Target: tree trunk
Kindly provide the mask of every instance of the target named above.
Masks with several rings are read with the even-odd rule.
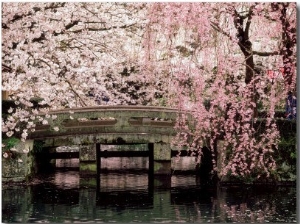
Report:
[[[238,43],[241,50],[244,56],[245,60],[245,83],[248,85],[253,79],[255,75],[255,72],[254,67],[255,67],[253,55],[252,44],[250,40],[249,39],[249,31],[251,22],[252,14],[252,9],[250,6],[249,12],[247,16],[243,16],[241,15],[235,10],[233,16],[234,14],[234,20],[235,26],[237,30],[237,37],[239,41]],[[251,89],[252,95],[252,100],[255,104],[256,106],[258,98],[254,84],[253,84]],[[253,118],[257,116],[258,112],[257,111],[257,107],[251,105],[251,109],[253,110]],[[244,27],[244,24],[246,18],[246,23]]]

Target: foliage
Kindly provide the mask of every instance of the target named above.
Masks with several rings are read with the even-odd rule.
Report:
[[[15,159],[19,157],[19,153],[18,155],[16,147],[20,140],[20,139],[15,137],[11,137],[7,138],[7,137],[3,139],[2,140],[2,154],[3,158],[10,158]]]
[[[20,141],[20,139],[15,137],[9,137],[11,138],[6,138],[2,139],[2,144],[5,146],[1,149],[3,149],[3,151],[7,151],[10,150],[10,149],[15,147]]]
[[[287,138],[281,138],[278,147],[279,149],[276,154],[276,157],[279,164],[285,162],[290,166],[292,166],[295,171],[296,169],[296,161],[297,157],[296,150],[296,136],[290,136]]]

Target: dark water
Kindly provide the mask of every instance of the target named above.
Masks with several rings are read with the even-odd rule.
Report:
[[[172,176],[170,181],[159,179],[149,182],[147,173],[125,173],[121,174],[113,173],[101,174],[100,183],[97,188],[97,182],[93,179],[80,179],[78,171],[55,171],[57,172],[38,177],[31,186],[2,186],[2,222],[7,223],[33,223],[43,223],[47,222],[64,223],[76,222],[81,223],[90,222],[94,223],[109,222],[121,222],[171,223],[186,222],[195,223],[202,222],[206,223],[213,222],[217,223],[232,222],[243,223],[276,222],[289,223],[296,222],[296,187],[240,187],[204,188],[199,185],[199,181],[194,175],[178,175]]]

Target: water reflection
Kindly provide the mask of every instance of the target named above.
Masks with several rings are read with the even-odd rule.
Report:
[[[101,158],[101,169],[106,170],[115,170],[115,171],[127,169],[126,170],[134,169],[147,170],[148,170],[149,166],[149,161],[148,157],[120,157],[122,158],[116,157],[112,157],[110,158]]]
[[[55,185],[59,188],[65,189],[68,188],[79,188],[80,178],[79,172],[74,171],[71,171],[67,172],[56,172],[54,175],[53,181]]]
[[[78,169],[79,165],[79,158],[74,158],[70,159],[56,159],[55,162],[55,167],[58,168],[64,168],[68,167],[66,168],[75,167],[73,168],[77,167]]]
[[[106,173],[100,175],[100,191],[102,192],[117,191],[134,191],[143,190],[148,191],[148,183],[149,183],[147,174],[142,174],[138,175],[130,173],[123,175],[116,173]]]
[[[38,178],[29,186],[2,186],[2,222],[8,223],[13,222],[25,223],[32,222],[53,222],[57,223],[70,222],[122,222],[126,223],[131,222],[161,223],[166,222],[240,222],[244,223],[251,222],[280,222],[287,223],[296,222],[296,187],[288,187],[267,188],[262,186],[256,187],[246,187],[202,188],[195,176],[172,176],[169,188],[162,188],[150,187],[147,173],[125,174],[107,173],[100,176],[100,189],[82,186],[78,171],[60,171],[52,174],[43,175]]]

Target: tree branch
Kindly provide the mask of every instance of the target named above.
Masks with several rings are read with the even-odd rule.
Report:
[[[76,91],[76,90],[73,89],[72,85],[69,81],[65,79],[66,83],[68,83],[71,91],[78,97],[80,102],[82,106],[87,106],[87,104],[85,102]]]
[[[76,21],[73,21],[66,25],[65,28],[67,30],[71,28],[79,23],[79,20],[74,20]]]
[[[210,23],[212,24],[210,24],[212,28],[218,32],[219,32],[226,36],[230,38],[231,41],[232,39],[232,38],[228,33],[221,29],[217,23],[211,21]]]
[[[120,26],[118,27],[119,26],[114,26],[102,28],[86,28],[87,30],[92,31],[107,31],[113,29],[119,28],[123,29],[131,27],[137,24],[135,23],[132,24]],[[77,33],[81,32],[86,29],[80,29],[78,30],[71,31],[69,32]]]
[[[2,63],[2,72],[11,72],[14,70],[12,68]]]
[[[267,52],[252,51],[253,55],[256,55],[264,57],[278,55],[280,55],[280,52],[279,51]]]

